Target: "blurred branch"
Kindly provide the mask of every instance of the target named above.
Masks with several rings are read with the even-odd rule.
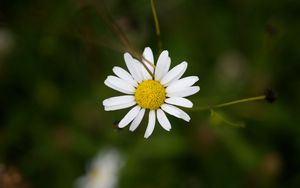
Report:
[[[109,11],[106,5],[104,0],[102,0],[101,3],[101,5],[99,5],[98,1],[93,1],[93,3],[91,4],[96,10],[99,16],[101,17],[112,32],[112,33],[116,34],[119,39],[126,49],[136,58],[140,60],[139,62],[143,65],[149,74],[154,78],[154,76],[152,72],[150,70],[145,63],[145,62],[149,64],[150,66],[155,67],[153,63],[150,62],[141,55],[139,54],[142,54],[138,52],[130,42],[128,38],[121,28],[120,27],[114,20]]]

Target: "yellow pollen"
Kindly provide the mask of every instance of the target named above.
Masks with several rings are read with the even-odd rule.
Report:
[[[166,96],[166,94],[165,89],[163,85],[161,85],[159,81],[151,80],[145,80],[139,84],[135,92],[135,99],[138,105],[144,108],[152,110],[157,109],[164,103]]]

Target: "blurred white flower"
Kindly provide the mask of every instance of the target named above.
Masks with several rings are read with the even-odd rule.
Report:
[[[122,166],[124,161],[120,153],[116,150],[110,149],[112,150],[107,150],[99,153],[89,166],[87,174],[79,178],[76,183],[76,187],[79,188],[116,188],[118,184],[118,179],[119,171]]]
[[[14,45],[14,39],[13,35],[9,29],[4,28],[0,28],[0,58],[5,55],[9,53],[12,49]]]
[[[148,125],[145,132],[144,137],[147,138],[151,135],[154,129],[156,120],[157,119],[159,123],[165,130],[170,131],[171,125],[165,113],[165,112],[171,115],[189,122],[191,119],[188,114],[176,106],[188,108],[192,108],[193,104],[191,101],[185,98],[196,93],[200,90],[200,86],[192,86],[200,79],[196,76],[192,76],[181,78],[187,69],[188,63],[184,61],[170,70],[171,60],[168,51],[164,50],[160,55],[157,61],[156,65],[154,65],[154,59],[152,50],[148,46],[143,53],[143,62],[145,66],[140,62],[132,57],[129,53],[124,53],[124,59],[129,72],[120,67],[114,67],[113,70],[116,76],[108,76],[104,83],[109,87],[127,95],[112,97],[103,101],[104,108],[106,111],[110,111],[128,108],[134,106],[124,117],[118,124],[118,128],[123,128],[131,123],[129,130],[134,131],[140,124],[144,116],[146,110],[149,110]],[[146,65],[149,71],[146,70]]]
[[[229,86],[236,87],[243,86],[245,81],[245,77],[246,79],[248,75],[247,64],[247,59],[239,52],[234,50],[230,50],[222,54],[219,58],[216,65],[215,72],[215,76],[217,80],[217,83],[224,87],[231,87]]]

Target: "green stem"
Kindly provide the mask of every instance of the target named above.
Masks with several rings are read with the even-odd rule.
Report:
[[[158,19],[157,12],[155,7],[154,0],[150,0],[151,2],[151,7],[154,20],[155,23],[156,33],[158,45],[159,53],[162,51],[162,44],[160,34],[161,36],[159,23]]]
[[[190,110],[192,111],[197,111],[213,109],[220,108],[227,106],[230,106],[235,104],[249,102],[251,101],[264,100],[266,96],[265,95],[261,95],[261,96],[254,97],[243,99],[232,101],[225,103],[223,103],[219,104],[206,107],[197,107]]]

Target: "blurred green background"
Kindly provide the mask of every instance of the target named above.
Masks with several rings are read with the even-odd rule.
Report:
[[[223,0],[173,0],[157,1],[156,5],[161,26],[163,48],[169,50],[173,66],[185,60],[190,63],[186,75],[199,75],[201,91],[190,98],[197,107],[263,94],[265,89],[272,88],[277,91],[279,98],[274,104],[261,101],[242,104],[215,110],[236,122],[244,122],[247,128],[237,128],[215,119],[211,120],[209,111],[189,112],[192,120],[189,124],[169,116],[173,127],[171,132],[166,132],[157,123],[153,134],[147,141],[143,137],[146,126],[146,119],[134,133],[116,128],[114,124],[126,114],[127,110],[112,112],[105,112],[101,104],[104,99],[119,94],[103,84],[107,75],[111,75],[113,66],[125,67],[122,55],[125,51],[117,37],[109,28],[112,23],[105,21],[106,14],[103,1],[67,0],[38,1],[34,0],[1,0],[0,7],[0,188],[27,188],[31,187],[56,188],[74,187],[77,178],[87,173],[87,165],[103,148],[112,148],[121,152],[124,164],[117,178],[119,187],[124,188],[215,187],[300,187],[300,129],[299,125],[300,81],[299,77],[300,65],[300,1],[296,0]],[[133,45],[141,51],[148,45],[157,53],[157,43],[150,2],[145,0],[107,0],[105,3],[112,17],[127,35]]]

